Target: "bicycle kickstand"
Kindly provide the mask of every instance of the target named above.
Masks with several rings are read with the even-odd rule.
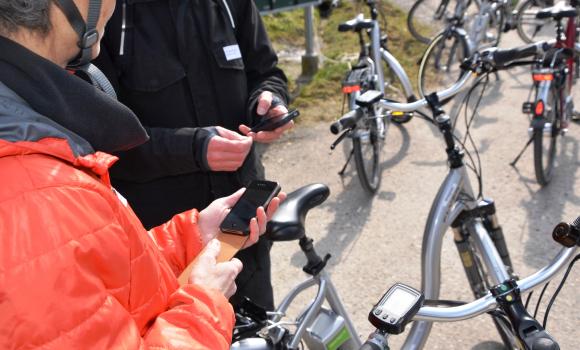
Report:
[[[517,163],[525,151],[533,141],[533,135],[532,135],[522,150],[518,155],[510,164],[511,166],[515,168]]]
[[[352,158],[354,153],[354,149],[351,149],[350,153],[343,167],[338,173],[341,177],[343,176],[349,163],[350,163],[351,158]]]

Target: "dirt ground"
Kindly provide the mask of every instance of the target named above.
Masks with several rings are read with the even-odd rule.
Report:
[[[393,283],[398,281],[420,288],[421,243],[425,222],[433,199],[447,171],[444,145],[438,131],[422,120],[416,119],[403,126],[390,125],[383,155],[382,187],[374,197],[367,195],[361,187],[352,162],[343,178],[337,175],[345,160],[342,148],[331,152],[329,148],[334,139],[326,124],[302,125],[265,150],[264,159],[268,179],[279,181],[287,193],[309,183],[323,183],[331,188],[331,196],[320,206],[310,211],[306,221],[307,234],[314,239],[318,253],[332,253],[328,271],[363,340],[373,329],[366,319],[371,307]],[[523,69],[501,72],[499,82],[492,78],[479,115],[471,128],[482,160],[484,197],[494,198],[516,272],[522,277],[531,274],[549,262],[559,249],[551,239],[552,228],[559,222],[574,220],[580,213],[580,175],[578,165],[580,125],[571,125],[569,133],[560,141],[554,178],[549,186],[542,188],[535,182],[532,149],[528,149],[514,170],[509,164],[528,140],[528,117],[521,113],[522,102],[526,101],[531,83],[531,75]],[[489,317],[484,315],[471,320],[454,323],[436,324],[427,343],[426,349],[501,349],[499,336]],[[578,349],[576,338],[580,335],[580,268],[576,267],[552,309],[547,329],[559,340],[562,349]],[[276,300],[280,301],[292,286],[305,278],[301,270],[305,260],[296,242],[275,243],[273,250],[273,278]],[[450,234],[443,246],[441,298],[469,301],[472,297]],[[502,42],[505,47],[521,44],[515,33],[509,33]],[[390,339],[392,349],[399,349],[404,339],[405,334]],[[294,311],[300,311],[311,295],[297,300]],[[539,311],[542,316],[548,302],[545,297]],[[548,288],[547,295],[552,296],[556,283]],[[466,128],[461,123],[458,129],[462,133]],[[535,306],[538,291],[530,304]]]

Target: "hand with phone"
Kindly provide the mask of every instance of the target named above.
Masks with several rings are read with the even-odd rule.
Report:
[[[247,189],[243,188],[233,194],[227,197],[220,198],[212,202],[207,208],[200,212],[198,221],[198,225],[204,246],[221,232],[220,226],[235,205],[240,199]],[[273,197],[266,209],[262,207],[258,207],[254,210],[253,215],[248,223],[249,227],[249,236],[243,248],[250,246],[258,241],[260,235],[265,232],[267,221],[273,216],[279,205],[286,197],[286,193],[280,192],[277,196]]]
[[[279,205],[286,197],[286,193],[278,192],[280,188],[277,183],[268,186],[270,192],[260,191],[256,194],[256,187],[260,190],[265,190],[263,185],[256,186],[254,181],[249,185],[247,189],[243,188],[228,197],[220,198],[211,203],[207,208],[200,212],[197,222],[204,248],[200,255],[182,271],[178,278],[179,284],[195,283],[195,268],[200,264],[198,260],[209,253],[213,259],[201,261],[201,264],[205,267],[237,260],[232,258],[238,250],[246,248],[257,242],[260,235],[265,232],[267,222],[275,213]],[[239,218],[240,210],[236,208],[237,204],[245,201],[249,198],[255,200],[257,195],[259,202],[266,205],[255,205],[251,211],[246,210],[247,206],[242,206],[245,210],[242,215],[250,218],[239,225],[232,226],[232,218]],[[213,273],[208,277],[218,279],[227,285],[228,277],[220,274],[221,269],[212,268]],[[220,247],[217,253],[213,253],[212,245],[215,240]],[[223,233],[232,227],[241,232]],[[224,287],[229,294],[231,284],[229,288]],[[268,183],[268,181],[256,181],[260,183]],[[243,232],[249,232],[248,236]]]
[[[268,131],[265,130],[261,131],[253,132],[251,127],[244,125],[240,125],[239,128],[240,132],[244,135],[252,137],[255,141],[263,143],[269,143],[279,139],[284,132],[292,128],[295,123],[291,120],[283,125],[276,128],[276,129]],[[257,114],[265,119],[265,120],[282,116],[288,113],[287,107],[282,104],[272,106],[273,96],[271,92],[265,91],[258,97]]]

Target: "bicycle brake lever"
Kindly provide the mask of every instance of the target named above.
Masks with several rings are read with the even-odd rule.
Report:
[[[335,141],[334,141],[330,147],[331,150],[334,150],[339,143],[342,142],[345,137],[352,132],[353,128],[349,128],[345,130],[344,131]]]

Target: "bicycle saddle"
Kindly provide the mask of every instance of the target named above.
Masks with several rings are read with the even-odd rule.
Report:
[[[561,20],[559,19],[570,17],[574,17],[578,14],[576,9],[572,7],[567,5],[563,2],[559,2],[554,6],[542,9],[536,15],[536,19],[543,19],[552,18],[556,20]]]
[[[311,184],[298,189],[289,194],[286,199],[280,206],[271,220],[267,223],[266,238],[275,241],[287,241],[296,240],[301,238],[305,235],[304,223],[307,212],[314,207],[319,205],[327,199],[330,193],[329,189],[326,185],[320,184]]]

